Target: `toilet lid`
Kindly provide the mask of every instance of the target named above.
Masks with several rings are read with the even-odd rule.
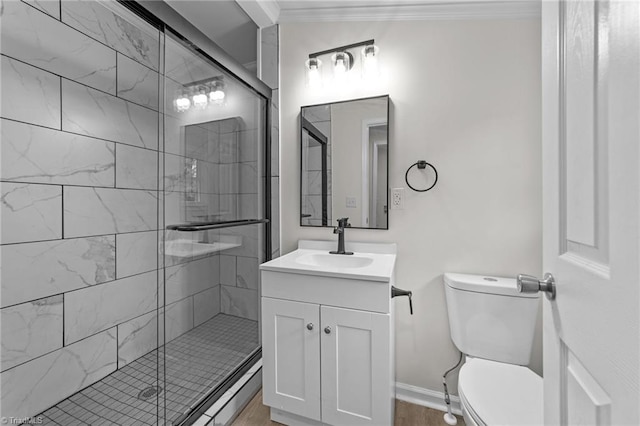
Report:
[[[475,414],[487,425],[543,425],[543,379],[526,367],[479,359],[468,359],[461,369],[459,375],[459,389]]]

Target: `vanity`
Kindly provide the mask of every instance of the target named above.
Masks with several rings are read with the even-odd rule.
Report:
[[[336,241],[316,241],[300,240],[297,250],[261,265],[261,308],[263,364],[263,403],[271,408],[271,420],[290,425],[393,425],[395,393],[393,303],[391,298],[396,252],[396,244],[346,243],[346,249],[354,255],[329,254],[336,246]]]

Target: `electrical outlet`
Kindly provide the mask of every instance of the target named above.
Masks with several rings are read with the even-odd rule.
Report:
[[[346,199],[346,207],[349,208],[357,208],[357,204],[356,197],[347,196]]]
[[[404,209],[404,188],[393,188],[391,192],[391,209]]]

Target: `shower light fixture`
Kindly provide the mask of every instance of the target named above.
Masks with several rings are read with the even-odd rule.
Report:
[[[306,79],[307,86],[311,88],[318,88],[322,86],[322,61],[318,58],[321,56],[330,55],[333,80],[336,85],[343,86],[350,78],[350,73],[356,62],[353,54],[349,51],[359,47],[363,47],[361,54],[360,66],[363,79],[370,81],[379,76],[378,63],[378,56],[379,48],[375,44],[375,40],[371,39],[366,41],[309,54],[309,59],[305,61]]]
[[[225,85],[222,75],[204,80],[198,81],[185,85],[181,90],[177,92],[174,104],[176,111],[181,112],[185,112],[193,108],[204,109],[213,104],[220,105],[224,103],[225,95]]]

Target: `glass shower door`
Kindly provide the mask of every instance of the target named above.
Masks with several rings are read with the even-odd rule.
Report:
[[[267,259],[266,234],[268,225],[265,215],[266,183],[265,174],[266,100],[168,31],[165,35],[164,110],[163,185],[162,189],[164,233],[164,272],[160,299],[163,348],[164,387],[163,398],[166,422],[170,424],[180,423],[201,406],[207,395],[228,384],[228,378],[260,349],[258,320],[259,298],[258,265]]]

